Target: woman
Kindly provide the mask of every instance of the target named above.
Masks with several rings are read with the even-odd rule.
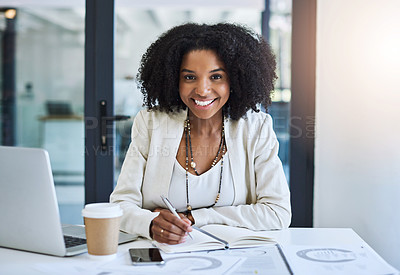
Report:
[[[256,230],[279,229],[288,227],[291,219],[290,194],[278,155],[278,143],[272,127],[272,120],[270,116],[257,110],[260,104],[267,106],[271,103],[270,94],[274,87],[276,62],[269,46],[263,39],[245,27],[231,24],[201,25],[190,23],[170,29],[151,45],[143,56],[138,75],[139,83],[147,109],[138,113],[132,127],[132,140],[123,165],[117,185],[110,198],[111,202],[119,203],[124,210],[121,226],[122,230],[169,244],[184,243],[188,232],[192,231],[191,225],[223,224]],[[167,196],[178,211],[182,219],[175,217],[162,202],[161,195]]]

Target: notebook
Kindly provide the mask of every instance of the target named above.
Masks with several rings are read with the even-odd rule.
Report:
[[[277,230],[261,231],[255,231],[244,228],[235,227],[218,224],[211,224],[200,227],[192,226],[194,230],[191,233],[193,239],[187,238],[185,242],[180,244],[170,245],[163,243],[159,243],[155,241],[152,243],[166,253],[190,252],[197,251],[207,251],[220,249],[239,248],[262,246],[270,244],[276,244],[276,238],[279,233]]]
[[[0,146],[0,246],[10,248],[58,256],[70,256],[79,254],[87,251],[84,226],[76,225],[61,225],[59,211],[48,152],[43,149]],[[119,244],[135,240],[136,236],[120,232]],[[71,240],[72,244],[67,244]]]

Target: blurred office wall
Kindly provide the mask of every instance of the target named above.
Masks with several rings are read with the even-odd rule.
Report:
[[[400,213],[400,150],[399,146],[400,128],[400,50],[400,1],[396,0],[375,1],[371,0],[334,0],[317,0],[317,9],[316,132],[315,164],[314,227],[351,227],[391,264],[400,270]]]

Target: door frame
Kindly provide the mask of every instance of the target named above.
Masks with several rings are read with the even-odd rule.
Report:
[[[316,78],[316,26],[317,0],[298,0],[292,2],[292,41],[291,86],[292,94],[291,98],[290,133],[290,182],[292,213],[292,221],[291,226],[298,227],[313,227],[314,181],[314,167],[315,121],[315,100]]]
[[[85,203],[102,202],[108,202],[110,193],[112,192],[114,184],[114,146],[115,132],[113,123],[111,122],[106,125],[105,129],[106,147],[103,146],[101,138],[102,112],[100,104],[103,100],[107,103],[103,110],[107,116],[112,116],[114,112],[114,9],[115,5],[114,0],[86,0],[85,35]]]

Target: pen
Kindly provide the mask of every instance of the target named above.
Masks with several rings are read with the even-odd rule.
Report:
[[[180,219],[181,219],[181,218],[176,211],[176,210],[170,201],[165,196],[161,195],[161,199],[162,199],[164,203],[170,211],[172,214]],[[192,240],[193,238],[189,232],[188,233],[189,236]]]
[[[229,243],[226,241],[217,237],[214,235],[196,226],[192,226],[193,229],[197,230],[202,233],[224,244],[225,245],[224,249],[229,249]]]

